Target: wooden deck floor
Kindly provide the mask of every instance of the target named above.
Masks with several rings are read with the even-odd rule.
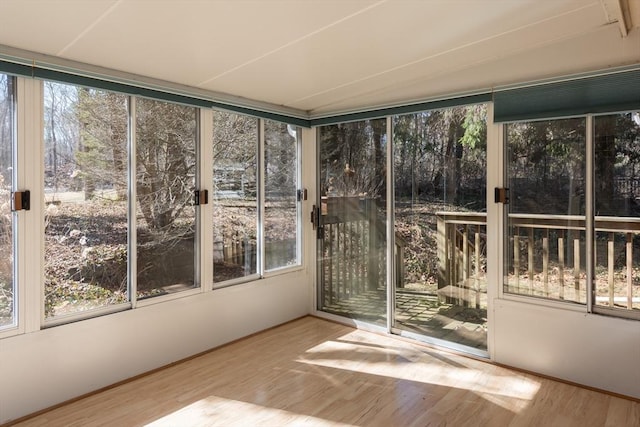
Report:
[[[477,349],[487,350],[487,333],[486,310],[470,308],[440,303],[437,296],[417,293],[409,293],[398,291],[396,297],[395,326],[403,330],[430,337],[445,340]],[[350,298],[335,301],[324,306],[323,311],[349,318],[352,317],[386,327],[386,291],[367,291]]]
[[[24,426],[307,426],[613,426],[640,426],[640,403],[519,372],[400,340],[363,331],[311,317],[306,317],[237,342],[200,356],[42,414],[17,425]]]

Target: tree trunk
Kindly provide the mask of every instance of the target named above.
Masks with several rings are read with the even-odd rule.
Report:
[[[595,146],[595,177],[594,184],[596,207],[596,215],[609,215],[616,214],[615,199],[615,172],[616,148],[615,140],[616,116],[604,116],[599,118],[595,130],[594,144]]]

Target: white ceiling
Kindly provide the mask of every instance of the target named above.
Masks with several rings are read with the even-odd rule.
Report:
[[[227,0],[0,0],[0,45],[148,77],[200,89],[304,111],[312,117],[353,110],[481,90],[500,85],[640,63],[640,0]],[[628,20],[620,19],[624,9]]]

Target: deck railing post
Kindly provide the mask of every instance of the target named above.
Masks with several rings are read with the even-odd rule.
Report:
[[[614,297],[615,291],[614,286],[615,278],[614,280],[615,246],[615,234],[613,233],[609,233],[609,237],[607,243],[607,247],[608,259],[607,263],[608,267],[608,286],[609,306],[612,307],[614,306]]]
[[[626,236],[626,268],[627,290],[627,307],[630,311],[633,307],[633,233],[628,232]]]
[[[366,214],[368,225],[368,234],[369,238],[368,251],[368,270],[367,274],[368,278],[368,290],[377,290],[379,285],[379,255],[380,257],[377,221],[377,204],[375,199],[366,199]]]
[[[469,249],[468,232],[468,225],[464,224],[462,230],[463,228],[462,243],[463,248],[462,251],[462,295],[463,293],[462,301],[460,301],[461,305],[468,306],[469,304],[469,287],[470,265]]]
[[[445,219],[438,214],[436,218],[437,224],[437,251],[438,273],[438,281],[437,288],[440,289],[445,288],[449,283],[449,269],[447,268],[448,264],[448,252],[449,241],[447,233]],[[439,296],[440,302],[442,302],[443,298]]]
[[[529,227],[528,234],[528,279],[529,293],[532,294],[534,293],[534,229]]]
[[[558,230],[558,246],[559,280],[559,298],[564,300],[564,272],[565,260],[564,237],[564,230]]]
[[[474,280],[475,302],[475,308],[480,308],[480,302],[481,304],[480,295],[480,287],[479,283],[480,273],[480,234],[481,226],[477,224],[474,238],[475,248],[475,275]]]
[[[574,239],[574,246],[573,250],[574,260],[574,280],[575,296],[574,300],[579,302],[580,298],[580,241],[579,237]]]
[[[513,258],[514,264],[513,264],[515,280],[515,284],[516,292],[520,292],[520,231],[520,227],[514,227],[513,244],[513,251],[514,253]]]
[[[549,295],[549,277],[548,273],[549,263],[549,229],[545,229],[543,235],[542,245],[543,255],[543,277],[544,295],[548,297]]]

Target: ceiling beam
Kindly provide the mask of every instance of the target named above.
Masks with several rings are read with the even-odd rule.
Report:
[[[604,9],[607,22],[612,23],[617,22],[621,33],[622,37],[626,37],[633,27],[631,11],[629,0],[601,0]]]

